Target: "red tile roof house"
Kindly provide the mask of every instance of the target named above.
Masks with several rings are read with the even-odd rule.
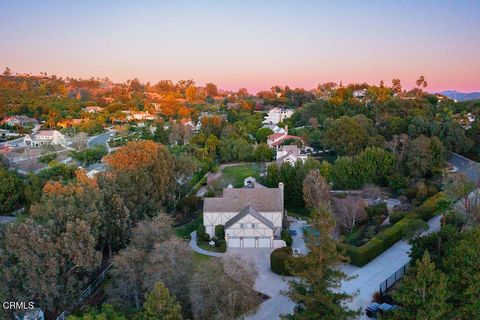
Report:
[[[268,135],[267,144],[272,148],[278,149],[286,140],[291,139],[301,140],[301,138],[297,136],[289,135],[288,134],[288,127],[287,129],[287,133],[275,133],[269,136]]]

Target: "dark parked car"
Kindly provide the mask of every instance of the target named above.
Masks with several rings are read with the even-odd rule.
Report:
[[[398,307],[397,305],[393,305],[386,303],[379,304],[379,303],[374,302],[364,310],[367,317],[372,318],[376,318],[377,314],[379,314],[383,315],[383,313],[397,309]]]
[[[291,236],[296,236],[297,235],[297,231],[292,229],[289,229],[289,232]]]

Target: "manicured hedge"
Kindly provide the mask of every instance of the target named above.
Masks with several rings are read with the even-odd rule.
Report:
[[[292,256],[293,250],[289,247],[282,247],[284,248],[279,248],[275,250],[271,253],[270,259],[271,265],[271,270],[276,273],[282,275],[291,275],[286,268],[286,262],[287,260],[292,258]]]
[[[215,244],[219,249],[220,252],[225,252],[227,248],[226,241],[227,240],[222,239],[218,239],[220,240],[217,240]]]
[[[389,215],[390,217],[390,222],[391,224],[395,224],[396,223],[402,219],[406,216],[408,212],[404,211],[394,211]]]
[[[350,245],[343,245],[347,255],[350,259],[350,263],[358,267],[362,267],[399,241],[404,237],[406,228],[410,220],[419,219],[426,221],[430,220],[436,214],[435,210],[440,202],[447,199],[445,195],[441,192],[440,192],[425,201],[422,205],[406,215],[402,219],[386,230],[373,238],[365,244],[359,247],[357,247]]]
[[[281,239],[285,241],[286,245],[290,248],[293,242],[292,236],[290,234],[287,230],[282,230],[281,233]]]
[[[222,225],[216,225],[215,228],[215,237],[218,239],[225,239],[225,233],[224,226]]]
[[[198,239],[202,239],[205,233],[206,233],[206,229],[204,225],[199,225],[197,229],[197,237]]]
[[[365,244],[360,247],[356,247],[351,245],[345,245],[346,254],[350,257],[350,263],[354,265],[359,267],[363,266],[372,260],[379,255],[384,251],[384,246],[382,240],[375,238],[373,238]]]

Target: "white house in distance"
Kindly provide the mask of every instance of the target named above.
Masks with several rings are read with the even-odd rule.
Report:
[[[279,183],[278,188],[268,188],[256,182],[254,178],[247,178],[245,187],[241,188],[234,188],[230,185],[228,188],[224,188],[222,197],[204,199],[203,220],[206,231],[210,236],[214,236],[215,225],[223,225],[225,229],[225,238],[228,247],[237,248],[275,248],[285,246],[285,242],[280,238],[284,213],[283,194],[284,190],[283,183]]]
[[[57,145],[66,145],[66,141],[65,136],[56,130],[41,130],[34,134],[29,134],[24,137],[24,144],[27,146],[37,147],[43,145],[50,145],[48,144]]]
[[[24,127],[30,124],[31,125],[36,125],[38,124],[38,120],[34,118],[31,118],[27,116],[19,115],[14,115],[16,116],[7,117],[6,119],[2,120],[0,124],[6,124],[10,126],[19,126]]]
[[[288,132],[285,129],[273,124],[265,124],[261,127],[263,128],[267,128],[272,130],[274,134],[275,133],[281,133],[285,134]]]
[[[302,161],[303,163],[307,160],[307,155],[302,153],[298,146],[294,145],[284,145],[277,149],[276,158],[276,163],[280,165],[280,164],[285,163],[289,163],[293,165],[298,161]]]
[[[354,90],[353,93],[353,97],[359,99],[361,99],[365,97],[367,93],[367,89],[361,89],[359,90]]]
[[[103,112],[104,108],[97,106],[87,106],[82,110],[88,113],[98,113]]]
[[[285,119],[289,118],[293,115],[294,111],[287,109],[283,109],[276,107],[269,111],[267,115],[263,121],[264,124],[277,124],[281,122]]]

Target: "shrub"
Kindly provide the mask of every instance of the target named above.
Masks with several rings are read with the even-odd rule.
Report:
[[[402,222],[406,219],[400,221],[377,236],[378,239],[382,240],[384,247],[385,248],[382,250],[386,250],[399,241],[404,237],[405,233],[405,231],[406,223]]]
[[[386,203],[380,203],[380,204],[369,206],[366,208],[367,214],[370,219],[377,216],[385,216],[388,212],[388,211]]]
[[[407,212],[405,211],[395,211],[390,214],[390,223],[393,224],[397,223],[399,221],[407,215]]]
[[[205,230],[205,226],[203,225],[199,225],[197,229],[197,238],[199,239],[203,239],[203,235],[204,236],[206,232]]]
[[[204,241],[208,241],[207,242],[211,239],[209,234],[208,233],[204,233],[202,237],[200,238]]]
[[[413,211],[414,212],[418,215],[418,217],[425,221],[427,221],[431,219],[435,214],[437,207],[442,201],[446,201],[447,199],[443,192],[440,192],[427,199],[423,204]]]
[[[345,245],[346,252],[350,259],[351,264],[360,267],[364,266],[366,264],[382,253],[385,249],[384,248],[383,241],[377,238],[373,238],[368,242],[361,247],[357,247],[349,245]]]
[[[286,230],[282,230],[281,233],[281,239],[285,241],[285,242],[288,247],[291,247],[293,241],[292,237],[288,231]]]
[[[57,157],[55,153],[48,153],[41,156],[40,155],[39,162],[46,164],[47,164],[56,159],[56,157]]]
[[[226,241],[223,239],[218,239],[215,244],[219,249],[220,252],[225,252],[227,247]]]
[[[286,268],[286,264],[287,260],[292,258],[292,254],[293,252],[291,248],[289,247],[285,247],[274,250],[271,254],[270,259],[271,266],[271,270],[276,273],[280,275],[291,275]]]
[[[211,198],[215,197],[215,190],[214,192],[213,188],[210,188],[204,195],[204,197]]]
[[[218,239],[225,239],[225,233],[224,226],[222,225],[216,225],[215,228],[215,237]]]

